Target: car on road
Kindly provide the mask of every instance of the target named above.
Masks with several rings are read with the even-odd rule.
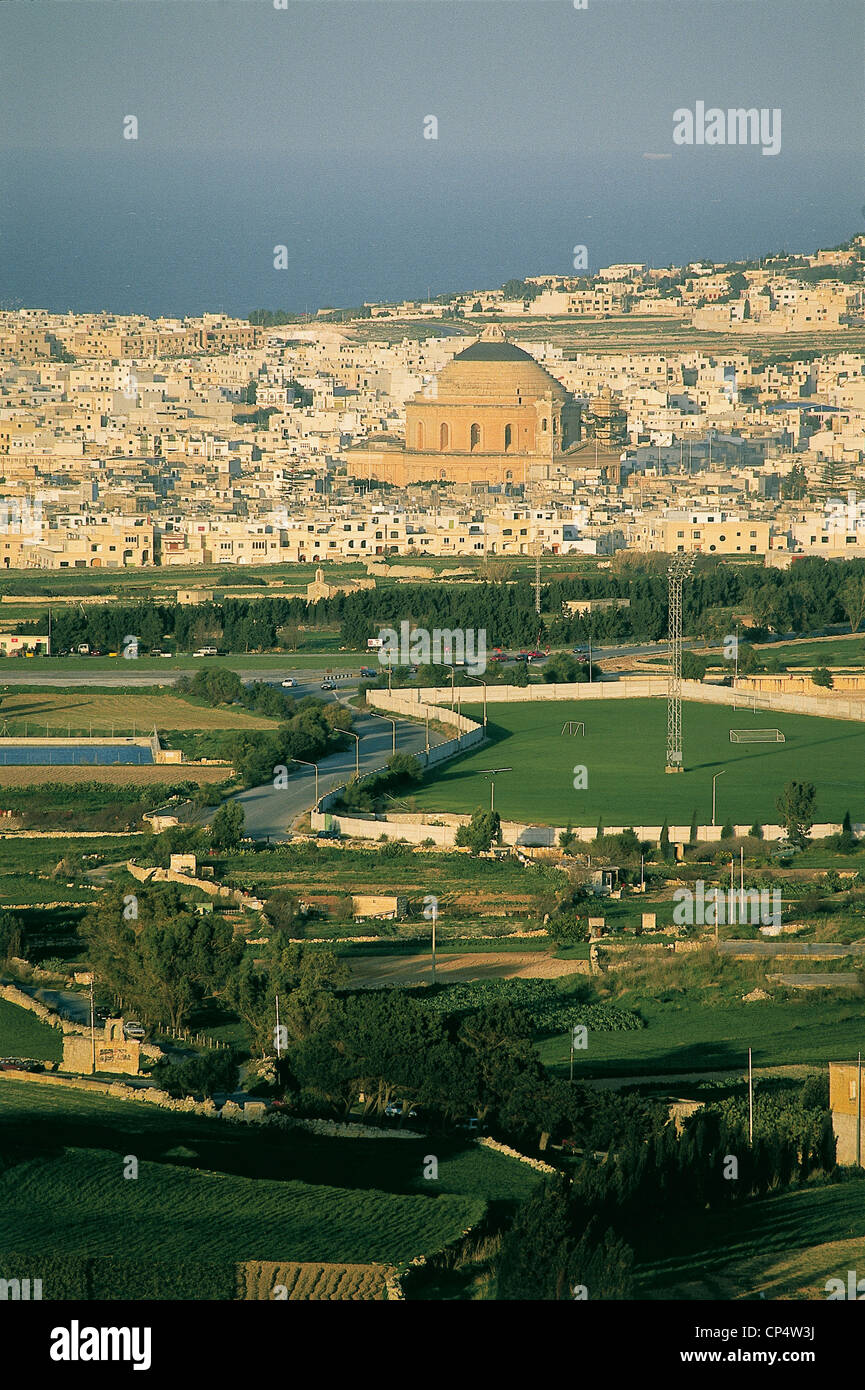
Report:
[[[297,685],[297,681],[293,678],[285,678],[281,683],[283,688],[293,688]]]
[[[336,683],[331,680],[326,680],[321,683],[320,689],[323,691],[332,691],[336,689]]]
[[[123,1033],[125,1038],[131,1040],[140,1040],[146,1037],[146,1031],[142,1024],[135,1020],[129,1020],[123,1022]]]
[[[218,653],[216,647],[208,646],[207,647],[203,647],[193,652],[193,658],[216,656]]]
[[[359,674],[361,679],[375,679],[379,673],[372,668],[368,667],[362,667]]]
[[[502,662],[509,661],[511,658],[506,652],[499,650],[492,652],[489,658],[489,662]]]

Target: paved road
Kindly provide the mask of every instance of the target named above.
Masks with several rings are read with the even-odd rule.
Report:
[[[78,671],[71,675],[60,671],[40,672],[29,669],[11,671],[5,668],[0,673],[0,685],[17,685],[59,687],[87,687],[172,686],[182,676],[193,677],[202,667],[142,670],[129,669],[132,663],[125,662],[115,670]],[[245,683],[259,680],[277,683],[292,675],[300,683],[291,693],[319,693],[320,681],[332,678],[327,670],[340,670],[335,661],[329,668],[293,670],[289,662],[285,661],[270,668],[246,668],[241,665],[233,668]],[[340,687],[358,684],[356,671],[350,680],[339,680]]]
[[[267,838],[283,840],[289,837],[291,826],[298,816],[312,807],[315,801],[315,774],[311,768],[294,765],[287,788],[279,788],[267,783],[238,794],[236,798],[243,806],[246,814],[246,833],[255,839]],[[354,730],[361,736],[358,751],[361,775],[383,766],[392,754],[393,727],[385,720],[360,713],[355,719]],[[356,751],[353,747],[322,759],[319,764],[319,796],[353,776],[357,766]],[[397,719],[396,744],[398,752],[418,753],[425,748],[425,726]],[[433,747],[446,740],[446,736],[431,730],[430,740]]]

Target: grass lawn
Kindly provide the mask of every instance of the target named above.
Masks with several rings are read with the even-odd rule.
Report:
[[[6,1000],[0,998],[0,1056],[43,1061],[60,1061],[62,1054],[62,1035],[60,1031],[37,1019],[32,1012]]]
[[[756,650],[761,659],[775,657],[790,668],[805,666],[823,666],[860,667],[865,665],[865,634],[859,633],[811,641],[801,641],[789,643],[774,643],[757,646]]]
[[[859,773],[865,759],[865,728],[854,722],[762,711],[757,712],[693,703],[683,705],[684,774],[665,775],[666,703],[662,699],[575,701],[490,706],[488,731],[494,744],[443,765],[413,794],[418,810],[467,812],[489,805],[489,777],[480,775],[484,768],[511,767],[496,777],[495,806],[504,819],[540,824],[596,826],[601,818],[607,826],[689,824],[695,809],[702,824],[711,819],[713,774],[725,772],[717,787],[717,821],[777,823],[776,798],[789,780],[813,781],[817,788],[816,821],[840,821],[848,808],[854,821],[865,820],[865,786]],[[787,736],[784,743],[730,744],[729,729],[778,728]],[[571,717],[585,720],[586,736],[562,737],[562,724]],[[574,767],[587,767],[587,789],[574,790]],[[481,706],[463,706],[469,717],[482,718]]]
[[[709,1215],[690,1240],[685,1231],[686,1251],[672,1258],[638,1267],[636,1297],[652,1299],[740,1299],[747,1298],[824,1300],[828,1278],[840,1278],[846,1287],[848,1270],[858,1267],[860,1276],[865,1238],[865,1178],[834,1185],[808,1187],[746,1203]]]
[[[818,1063],[855,1057],[865,1037],[862,1002],[805,998],[788,1001],[724,1004],[712,1007],[703,1002],[668,1003],[641,1001],[639,1009],[648,1027],[630,1032],[590,1032],[586,1050],[575,1053],[575,1078],[594,1078],[747,1068],[749,1045],[753,1051],[753,1065],[759,1067],[801,1063]],[[544,1040],[538,1047],[543,1061],[553,1070],[565,1075],[569,1059],[568,1039],[563,1035]],[[616,1000],[617,1005],[629,1007],[628,996]]]
[[[133,692],[101,690],[40,691],[36,693],[21,693],[13,689],[2,700],[2,724],[11,736],[44,737],[46,725],[52,735],[89,735],[91,727],[94,735],[116,734],[150,734],[154,727],[169,730],[249,729],[274,729],[274,720],[233,707],[211,708],[162,691]]]
[[[283,670],[287,673],[300,669],[355,671],[369,662],[369,652],[340,651],[337,637],[333,636],[330,643],[318,637],[310,648],[296,652],[238,653],[195,659],[190,653],[164,658],[142,655],[133,662],[122,657],[99,656],[40,657],[29,660],[23,659],[10,663],[9,670],[23,676],[40,675],[50,672],[72,676],[89,672],[112,671],[125,673],[154,672],[175,672],[180,669],[195,671],[201,668],[225,668],[241,670]]]

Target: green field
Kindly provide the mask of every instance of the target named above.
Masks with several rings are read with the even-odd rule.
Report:
[[[62,1054],[62,1035],[60,1031],[41,1021],[30,1011],[6,1000],[0,998],[0,1056],[45,1061],[59,1061]]]
[[[754,1067],[762,1067],[834,1061],[855,1057],[865,1038],[865,1014],[861,1001],[803,997],[779,1002],[720,1004],[713,1007],[699,1001],[674,1002],[640,1001],[640,1012],[647,1025],[642,1031],[590,1033],[587,1049],[575,1055],[575,1079],[657,1075],[726,1069],[747,1070],[748,1048],[752,1047]],[[545,1040],[539,1044],[540,1057],[549,1068],[566,1074],[569,1058],[568,1040],[562,1036]],[[624,1008],[631,1002],[625,995],[615,1001]]]
[[[672,1258],[638,1268],[638,1297],[653,1299],[741,1299],[746,1298],[823,1300],[827,1297],[826,1280],[840,1277],[846,1286],[848,1270],[858,1267],[860,1277],[865,1238],[865,1186],[861,1178],[838,1185],[793,1190],[709,1214],[693,1235],[682,1231],[684,1252]]]
[[[8,1249],[111,1256],[121,1249],[126,1259],[186,1260],[192,1254],[203,1260],[242,1259],[406,1263],[417,1255],[439,1249],[482,1218],[486,1204],[480,1197],[399,1195],[369,1189],[337,1188],[294,1181],[257,1180],[141,1162],[137,1181],[123,1179],[123,1158],[95,1150],[80,1149],[8,1162],[0,1176],[0,1201],[4,1214],[4,1240]]]
[[[0,1203],[4,1212],[3,1246],[8,1250],[98,1256],[121,1254],[125,1260],[184,1261],[237,1261],[247,1259],[404,1263],[417,1254],[434,1252],[480,1220],[490,1203],[508,1206],[527,1197],[540,1179],[528,1166],[464,1140],[438,1138],[433,1145],[440,1164],[437,1182],[422,1177],[430,1139],[343,1140],[296,1132],[238,1126],[45,1083],[0,1080],[0,1153],[12,1154],[0,1168]],[[138,1181],[123,1180],[123,1158],[131,1152],[140,1162]]]
[[[865,821],[865,787],[860,770],[865,762],[865,729],[855,722],[690,703],[683,705],[684,774],[665,775],[666,703],[663,699],[576,701],[490,705],[488,732],[493,744],[442,766],[413,796],[418,810],[468,812],[490,803],[490,780],[481,769],[510,767],[495,778],[495,807],[504,819],[539,824],[596,826],[601,818],[606,826],[689,824],[694,811],[703,825],[711,820],[713,774],[724,772],[717,784],[717,823],[777,823],[776,798],[789,780],[813,781],[817,789],[815,822],[840,822],[848,808],[854,821]],[[730,744],[729,729],[778,728],[786,735],[786,743]],[[561,736],[565,719],[584,719],[586,736]],[[587,789],[574,790],[574,766],[587,767]],[[481,720],[480,706],[463,706],[464,713]]]

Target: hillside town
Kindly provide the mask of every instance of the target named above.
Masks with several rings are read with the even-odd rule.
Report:
[[[590,277],[531,276],[496,291],[444,296],[436,303],[370,304],[359,310],[268,326],[212,314],[182,321],[50,313],[27,307],[0,312],[0,459],[4,493],[3,568],[63,569],[364,561],[373,566],[389,557],[563,555],[609,557],[621,550],[742,554],[782,568],[798,556],[863,554],[858,512],[845,503],[865,475],[865,353],[858,349],[865,320],[865,235],[840,248],[740,265],[609,266]],[[641,316],[675,319],[690,331],[695,346],[594,351],[580,345],[580,325],[608,328],[611,314],[625,327]],[[802,348],[798,334],[833,329],[832,349]],[[777,335],[777,349],[749,347],[753,331]],[[398,329],[378,340],[374,325],[392,320]],[[556,341],[563,318],[570,328],[569,346]],[[827,498],[837,504],[827,527]]]

